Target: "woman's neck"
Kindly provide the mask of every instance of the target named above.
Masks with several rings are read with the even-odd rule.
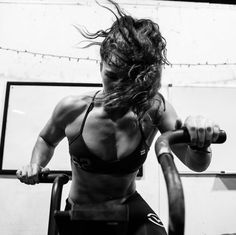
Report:
[[[107,110],[106,109],[104,105],[104,101],[106,98],[106,97],[110,92],[105,89],[105,86],[97,95],[96,105],[101,107],[102,106],[104,110],[104,117],[111,119],[112,121],[116,121],[122,118],[128,113],[131,111],[129,110],[126,109],[128,108],[122,109],[123,108],[112,109],[111,111]]]

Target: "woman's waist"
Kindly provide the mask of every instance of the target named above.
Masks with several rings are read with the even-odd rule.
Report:
[[[126,194],[119,195],[115,195],[109,194],[110,195],[100,194],[96,194],[96,196],[93,195],[93,196],[86,194],[79,194],[81,195],[76,194],[74,195],[71,191],[68,197],[68,201],[72,206],[73,204],[80,205],[100,205],[100,204],[108,206],[111,205],[118,205],[122,204],[136,192],[136,190],[134,189],[126,192]]]
[[[72,178],[72,182],[69,197],[76,203],[97,203],[114,200],[121,200],[128,197],[134,193],[136,189],[135,178],[136,174],[131,174],[123,176],[105,175],[88,173],[86,174],[83,173],[82,175],[73,174]]]

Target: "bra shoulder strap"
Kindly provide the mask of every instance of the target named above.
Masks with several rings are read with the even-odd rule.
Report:
[[[79,133],[80,134],[82,134],[83,130],[87,117],[89,113],[94,107],[94,101],[96,96],[100,90],[98,91],[94,94],[94,95],[90,104],[86,112],[83,120],[81,126]]]
[[[89,106],[87,109],[83,119],[79,133],[70,141],[70,145],[72,143],[82,134],[86,120],[89,113],[93,108],[94,106],[94,101],[96,96],[100,90],[95,93]]]

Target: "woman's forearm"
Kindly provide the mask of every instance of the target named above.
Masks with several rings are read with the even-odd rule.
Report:
[[[210,147],[206,147],[201,149],[196,149],[198,148],[192,149],[192,148],[188,146],[185,157],[185,164],[191,169],[195,171],[200,172],[204,171],[207,169],[211,162],[212,156],[211,148]]]
[[[45,167],[48,163],[52,157],[55,149],[55,146],[53,146],[48,143],[40,136],[39,136],[37,140],[33,149],[30,163],[32,164],[35,163],[42,167]]]
[[[184,144],[178,144],[170,147],[172,150],[180,160],[189,168],[194,171],[199,172],[206,170],[211,162],[212,154],[211,149],[210,147],[206,147],[201,149],[197,148],[192,148],[188,145]]]

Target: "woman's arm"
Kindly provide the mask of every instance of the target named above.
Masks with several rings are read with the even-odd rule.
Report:
[[[54,151],[56,147],[59,143],[65,136],[65,129],[69,122],[70,123],[75,114],[78,110],[77,101],[70,97],[66,97],[58,103],[53,112],[52,115],[47,123],[40,133],[37,139],[32,152],[30,163],[18,170],[16,174],[20,181],[29,184],[33,184],[38,183],[38,173],[47,171],[50,169],[45,168],[51,159],[53,155]]]
[[[59,142],[65,137],[65,133],[63,127],[57,123],[57,120],[55,120],[55,117],[52,117],[40,133],[37,139],[32,152],[30,164],[36,164],[43,168],[48,164],[52,157],[55,149]]]
[[[200,172],[206,170],[210,164],[212,155],[211,151],[210,144],[218,138],[220,130],[218,126],[208,119],[201,116],[191,116],[186,119],[183,125],[181,121],[178,117],[173,107],[170,103],[166,102],[166,108],[158,122],[158,128],[161,133],[171,130],[174,130],[184,126],[186,127],[189,133],[191,141],[189,145],[185,144],[180,144],[172,145],[171,148],[174,153],[186,166],[194,171]]]

